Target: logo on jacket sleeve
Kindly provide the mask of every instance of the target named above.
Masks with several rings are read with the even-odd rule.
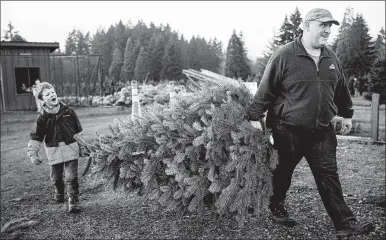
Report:
[[[331,64],[329,68],[330,69],[335,69],[335,68],[334,64]]]

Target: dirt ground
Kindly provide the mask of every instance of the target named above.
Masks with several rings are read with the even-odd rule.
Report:
[[[66,210],[66,204],[56,204],[53,199],[53,188],[49,179],[49,166],[46,162],[38,166],[32,165],[26,154],[26,147],[29,132],[37,113],[18,113],[1,114],[1,239],[253,239],[335,239],[333,227],[320,199],[310,170],[305,160],[298,165],[295,171],[287,202],[290,214],[300,223],[292,229],[272,224],[267,214],[249,219],[244,228],[239,229],[233,218],[217,218],[209,213],[199,216],[192,214],[180,218],[172,213],[166,213],[152,208],[152,203],[143,202],[139,197],[119,192],[114,192],[102,184],[99,180],[80,176],[80,199],[82,210],[79,214],[69,214]],[[385,227],[385,146],[359,143],[340,139],[338,149],[338,165],[340,177],[346,201],[360,221],[371,221],[376,227],[374,232],[366,236],[356,237],[351,239],[382,239],[386,238]],[[112,122],[114,118],[123,118],[129,115],[130,109],[120,110],[113,108],[94,108],[92,109],[76,109],[87,138],[91,138],[96,131],[103,133],[108,132],[108,122]],[[80,158],[79,172],[82,172],[86,164],[86,158]],[[40,148],[40,155],[45,158],[44,148]],[[368,109],[363,108],[364,114],[368,114]],[[16,221],[12,225],[10,221]]]

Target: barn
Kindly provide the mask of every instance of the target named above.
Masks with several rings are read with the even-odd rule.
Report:
[[[50,82],[50,53],[59,48],[59,43],[35,42],[16,42],[2,41],[0,44],[0,91],[0,108],[1,112],[9,111],[28,110],[37,110],[34,95],[24,89],[34,85],[36,79],[40,79],[42,81]]]

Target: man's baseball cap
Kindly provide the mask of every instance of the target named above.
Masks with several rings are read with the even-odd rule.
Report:
[[[320,8],[316,8],[311,10],[306,14],[306,16],[303,22],[315,20],[322,22],[331,22],[337,25],[339,25],[339,22],[333,18],[331,13],[328,10]]]

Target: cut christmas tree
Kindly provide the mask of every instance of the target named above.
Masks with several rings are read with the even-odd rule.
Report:
[[[110,125],[111,134],[107,135],[98,135],[88,149],[90,150],[92,177],[106,176],[112,182],[114,187],[122,186],[129,192],[137,192],[140,196],[157,203],[167,211],[175,211],[180,213],[193,212],[201,212],[208,209],[222,215],[234,215],[241,227],[248,217],[248,209],[254,209],[255,216],[266,210],[272,192],[271,171],[276,167],[277,158],[269,143],[268,136],[252,127],[247,118],[247,110],[252,100],[252,96],[247,88],[236,81],[224,81],[209,76],[195,84],[196,91],[188,97],[181,93],[176,95],[173,101],[163,105],[155,103],[142,111],[142,116],[132,120],[129,115],[125,120],[115,120]]]

